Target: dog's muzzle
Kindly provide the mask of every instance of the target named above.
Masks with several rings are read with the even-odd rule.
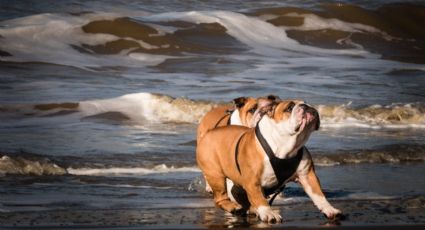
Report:
[[[313,122],[315,123],[315,130],[318,130],[320,127],[320,120],[318,111],[314,108],[306,104],[302,104],[298,106],[302,109],[303,109],[305,115],[307,116],[310,123]],[[312,118],[309,118],[310,117]]]

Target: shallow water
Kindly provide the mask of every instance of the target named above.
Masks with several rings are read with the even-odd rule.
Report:
[[[209,196],[202,191],[201,174],[195,163],[195,132],[199,119],[214,106],[230,102],[235,97],[275,94],[283,98],[301,98],[319,109],[322,128],[313,134],[307,145],[313,155],[324,188],[332,198],[345,200],[356,199],[401,198],[416,195],[425,196],[423,180],[425,153],[425,97],[424,32],[416,22],[424,19],[425,6],[421,2],[399,3],[392,1],[340,1],[336,3],[321,1],[239,1],[230,3],[221,1],[155,1],[151,2],[127,1],[73,1],[39,1],[0,2],[0,184],[0,210],[5,212],[31,210],[52,210],[79,207],[103,208],[108,207],[128,208],[177,206],[210,207]],[[304,194],[295,185],[287,188],[287,196],[308,202]]]

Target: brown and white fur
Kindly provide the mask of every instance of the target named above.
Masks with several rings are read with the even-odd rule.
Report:
[[[282,222],[280,214],[272,210],[263,194],[263,189],[276,185],[277,181],[267,155],[255,135],[255,129],[241,126],[226,126],[209,131],[200,141],[197,147],[197,162],[213,192],[215,205],[231,213],[240,213],[242,206],[229,198],[226,182],[226,178],[239,185],[247,192],[249,202],[251,206],[249,210],[254,210],[261,220],[265,222]],[[259,129],[276,156],[281,159],[290,158],[296,155],[299,149],[303,147],[312,132],[318,129],[320,122],[317,110],[300,101],[288,101],[277,102],[272,111],[262,117],[258,124]],[[326,199],[321,189],[320,183],[316,175],[310,153],[305,149],[300,163],[293,176],[284,183],[293,180],[299,182],[318,208],[322,212],[329,218],[333,218],[342,212],[333,207]],[[240,173],[236,166],[235,149],[239,140],[239,148],[238,163],[240,167]]]
[[[236,125],[245,126],[250,128],[255,126],[261,117],[263,113],[269,111],[273,102],[279,98],[273,95],[269,95],[265,97],[256,98],[248,97],[240,97],[233,99],[233,106],[229,105],[219,106],[207,112],[201,120],[197,130],[197,145],[205,134],[212,129],[229,125]],[[207,181],[205,191],[209,193],[213,192]]]

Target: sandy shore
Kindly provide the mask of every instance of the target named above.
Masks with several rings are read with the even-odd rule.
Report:
[[[143,207],[137,210],[115,209],[104,210],[100,209],[92,210],[80,210],[72,208],[68,210],[32,211],[28,212],[0,212],[0,228],[37,228],[41,229],[76,228],[106,228],[129,229],[153,229],[221,228],[254,228],[258,227],[265,228],[305,229],[332,226],[338,226],[344,229],[397,229],[402,226],[406,229],[425,229],[425,199],[421,197],[411,197],[403,199],[332,201],[335,206],[342,209],[346,214],[346,218],[341,221],[332,222],[326,220],[322,214],[315,208],[311,202],[301,203],[284,204],[277,202],[273,209],[279,209],[285,221],[281,224],[269,225],[262,223],[255,217],[234,217],[214,207],[194,208],[160,208],[152,209]]]

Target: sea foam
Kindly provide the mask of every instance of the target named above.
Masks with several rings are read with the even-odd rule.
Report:
[[[321,55],[327,54],[340,55],[364,55],[369,53],[363,50],[337,50],[323,49],[299,44],[298,42],[288,37],[284,29],[275,26],[265,21],[258,17],[251,17],[240,13],[225,11],[193,11],[189,12],[175,12],[159,14],[146,17],[142,19],[155,21],[170,20],[182,20],[197,23],[218,23],[226,28],[228,34],[234,37],[243,43],[253,48],[253,51],[263,55],[265,54],[270,55],[274,54],[277,55],[288,54],[288,52],[294,55],[302,53],[313,53]]]
[[[88,175],[92,176],[119,175],[145,175],[154,174],[165,173],[188,172],[200,172],[199,168],[195,167],[196,166],[190,167],[177,167],[171,166],[169,167],[163,164],[150,168],[140,167],[124,168],[120,167],[102,168],[67,168],[67,172],[72,175]]]
[[[412,103],[402,104],[396,103],[389,105],[374,105],[358,108],[352,108],[349,103],[342,105],[319,105],[318,110],[322,120],[323,127],[330,127],[335,128],[348,127],[371,128],[375,129],[384,128],[425,128],[425,108],[422,104],[416,103]]]
[[[182,97],[175,98],[168,95],[142,92],[138,93],[126,94],[118,97],[103,99],[82,101],[78,102],[61,102],[45,104],[27,105],[0,105],[0,109],[6,114],[25,115],[30,115],[43,117],[55,115],[59,116],[71,114],[79,116],[82,118],[94,118],[115,119],[128,121],[137,126],[146,122],[163,123],[171,122],[174,123],[190,123],[197,124],[206,113],[217,106],[231,103],[227,103],[210,101],[194,100]],[[394,103],[387,105],[367,105],[354,107],[350,101],[349,103],[337,105],[312,105],[318,109],[321,120],[321,127],[326,128],[337,128],[352,127],[372,129],[390,128],[395,129],[420,128],[425,128],[425,105],[419,102],[413,103]]]
[[[39,62],[73,66],[84,69],[97,70],[101,67],[134,67],[155,66],[171,58],[194,57],[199,52],[223,49],[230,54],[234,51],[218,46],[198,45],[192,48],[191,41],[179,36],[175,31],[185,32],[185,28],[161,25],[166,22],[177,23],[181,21],[198,24],[205,23],[209,24],[217,23],[224,28],[226,33],[241,43],[249,46],[250,52],[244,53],[245,58],[268,58],[267,63],[273,60],[281,64],[282,57],[289,63],[289,67],[307,63],[319,67],[328,66],[332,68],[343,65],[345,69],[361,66],[365,68],[369,66],[380,67],[388,72],[397,67],[424,69],[421,65],[393,62],[382,60],[380,55],[367,51],[360,45],[356,45],[349,38],[336,41],[353,43],[354,49],[326,49],[303,44],[287,36],[287,30],[300,30],[333,29],[351,32],[361,32],[379,34],[387,40],[393,38],[384,32],[369,25],[345,22],[337,19],[325,19],[313,14],[295,14],[305,18],[304,24],[297,27],[288,27],[276,26],[266,21],[260,17],[250,16],[240,13],[228,11],[206,11],[172,12],[148,15],[144,12],[135,12],[129,14],[116,14],[100,12],[75,16],[49,13],[29,16],[0,22],[0,51],[9,55],[0,55],[0,60],[16,62]],[[114,24],[104,30],[98,31],[84,31],[84,26],[101,21],[110,22],[124,18],[127,23],[132,23],[142,28],[147,27],[158,32],[152,35],[146,35],[151,39],[158,35],[159,46],[148,42],[138,37],[131,37],[131,30],[123,34],[113,32],[128,24]],[[180,50],[179,45],[187,48]]]
[[[29,159],[22,157],[14,157],[3,155],[0,159],[0,175],[3,176],[8,174],[21,175],[62,175],[66,174],[66,170],[54,163],[47,159]]]
[[[175,122],[198,123],[204,114],[219,104],[218,103],[192,100],[184,98],[175,98],[165,95],[145,93],[137,93],[124,95],[120,97],[108,99],[87,101],[80,102],[79,110],[86,116],[108,112],[121,112],[136,121]],[[370,128],[425,128],[425,106],[419,103],[410,103],[402,104],[396,103],[389,105],[373,105],[355,108],[350,103],[339,105],[316,105],[320,115],[322,127],[333,128],[351,127]]]
[[[294,12],[286,14],[286,16],[297,17],[304,17],[304,23],[300,26],[282,27],[288,29],[302,30],[306,31],[311,30],[319,30],[330,29],[340,31],[356,33],[366,33],[379,34],[386,39],[391,40],[395,38],[391,36],[385,32],[372,26],[359,23],[355,23],[347,22],[334,18],[324,18],[314,14],[300,14]]]
[[[77,16],[54,14],[46,13],[0,22],[0,31],[1,37],[0,50],[4,51],[11,54],[10,56],[0,56],[0,60],[6,61],[23,62],[42,62],[73,66],[86,69],[89,68],[107,66],[132,66],[155,65],[164,61],[168,57],[160,55],[151,55],[147,54],[129,55],[125,52],[119,55],[92,55],[78,51],[72,47],[82,44],[93,45],[100,45],[120,39],[118,37],[110,34],[88,34],[83,32],[82,26],[92,21],[97,20],[113,19],[119,16],[111,13],[93,14],[86,14]]]
[[[195,101],[183,98],[175,98],[165,95],[146,93],[136,93],[125,95],[115,98],[101,100],[81,101],[79,109],[85,116],[90,116],[107,112],[119,112],[127,116],[134,121],[167,122],[182,122],[195,123],[207,112],[217,105],[209,102]]]

